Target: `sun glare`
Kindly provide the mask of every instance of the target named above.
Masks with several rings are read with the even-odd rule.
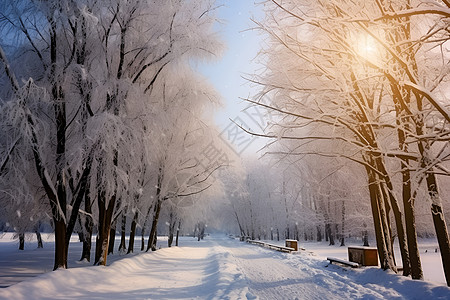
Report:
[[[377,47],[375,39],[373,37],[366,35],[358,37],[357,48],[358,54],[365,58],[366,59],[372,59],[376,58],[377,52]]]

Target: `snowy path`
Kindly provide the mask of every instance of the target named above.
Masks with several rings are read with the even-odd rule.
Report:
[[[450,299],[450,289],[443,286],[436,286],[426,282],[413,281],[393,274],[388,274],[376,268],[352,270],[330,265],[322,258],[309,255],[305,253],[293,254],[281,253],[244,243],[224,237],[213,237],[199,243],[191,238],[182,240],[182,247],[164,248],[152,253],[146,253],[120,259],[107,267],[87,267],[51,272],[0,290],[0,299],[262,299]]]
[[[377,268],[372,268],[357,270],[330,265],[321,258],[314,257],[306,253],[292,254],[281,253],[251,245],[236,247],[235,241],[223,241],[224,248],[231,254],[235,264],[246,280],[250,294],[261,299],[440,299],[450,299],[450,290],[446,287],[437,288],[433,291],[429,290],[427,282],[414,282],[393,274],[387,274]]]

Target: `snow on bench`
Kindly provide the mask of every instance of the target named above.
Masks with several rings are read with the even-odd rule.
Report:
[[[358,268],[360,265],[357,263],[344,260],[338,258],[328,257],[327,256],[327,260],[331,262],[329,263],[332,264],[333,262],[341,264],[352,267],[353,268]]]
[[[252,240],[248,239],[247,242],[247,243],[263,246],[264,248],[265,244],[265,243],[261,241]]]
[[[261,241],[251,240],[247,240],[248,243],[258,245],[271,249],[283,252],[292,253],[290,252],[295,251],[295,249],[290,247],[286,247],[278,245],[267,243]]]
[[[272,244],[266,244],[266,245],[268,248],[283,252],[292,253],[290,252],[295,251],[295,249],[290,247],[281,246]]]

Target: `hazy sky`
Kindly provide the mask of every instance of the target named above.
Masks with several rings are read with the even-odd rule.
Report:
[[[215,87],[217,91],[221,94],[224,106],[216,115],[216,121],[221,130],[225,130],[224,137],[233,142],[237,147],[238,152],[254,148],[255,144],[261,144],[259,141],[251,142],[247,139],[251,137],[240,136],[235,140],[236,136],[230,135],[226,132],[234,131],[233,124],[230,119],[234,120],[238,123],[255,130],[259,129],[257,124],[259,119],[256,111],[246,113],[241,111],[249,105],[245,103],[238,97],[248,97],[253,93],[250,86],[242,76],[254,73],[260,66],[254,60],[259,50],[262,37],[256,30],[249,30],[256,25],[251,21],[251,17],[261,21],[263,15],[261,5],[255,5],[253,0],[220,0],[216,3],[223,6],[219,8],[218,13],[219,18],[223,20],[224,24],[219,26],[219,32],[226,45],[226,50],[222,58],[218,61],[200,67],[201,71]],[[252,144],[252,147],[245,147],[248,145]]]

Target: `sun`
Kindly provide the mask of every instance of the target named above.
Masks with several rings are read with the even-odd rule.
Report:
[[[363,35],[358,38],[357,46],[357,50],[358,54],[366,59],[370,59],[375,57],[378,53],[377,48],[377,44],[375,40],[372,36],[367,35]]]

